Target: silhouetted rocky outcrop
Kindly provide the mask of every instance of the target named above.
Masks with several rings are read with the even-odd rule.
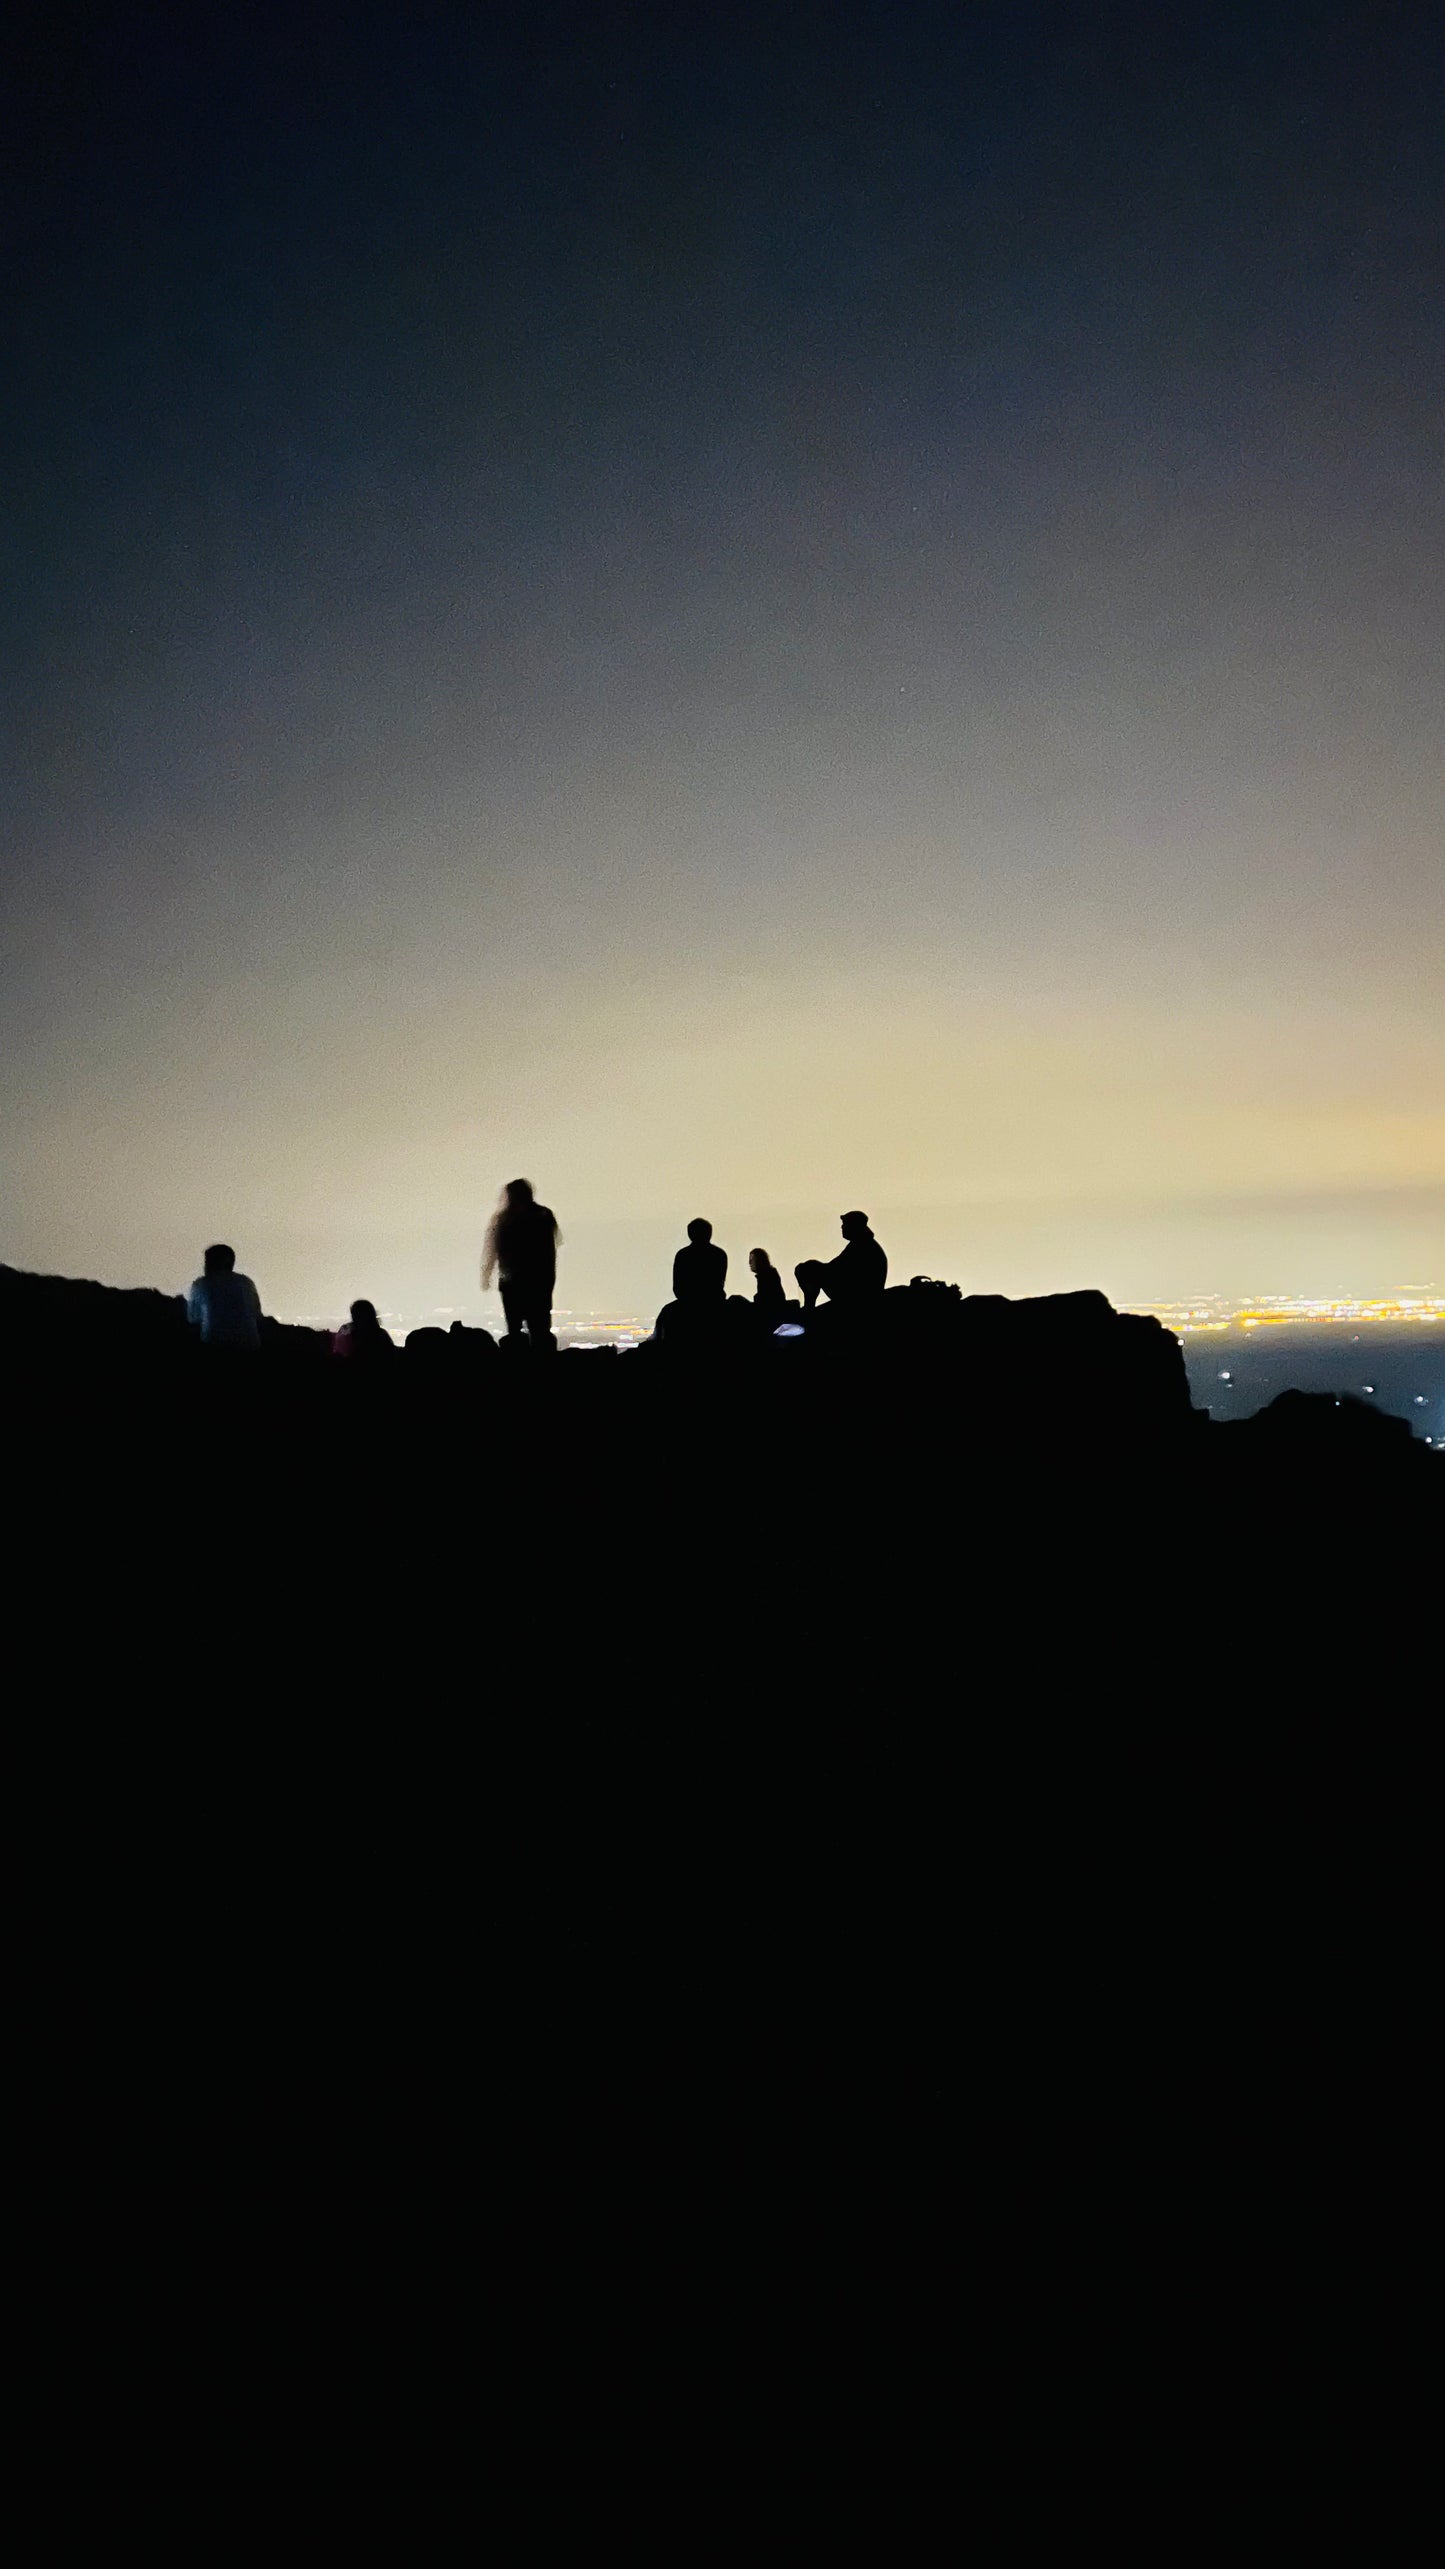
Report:
[[[1118,1313],[1097,1290],[1011,1301],[1003,1296],[962,1296],[957,1288],[919,1277],[857,1309],[825,1302],[803,1319],[791,1314],[783,1339],[760,1330],[751,1304],[721,1302],[698,1311],[673,1303],[660,1314],[653,1346],[670,1364],[683,1359],[687,1370],[747,1366],[766,1348],[773,1363],[825,1373],[841,1368],[896,1379],[912,1399],[927,1378],[956,1405],[977,1433],[1007,1434],[1045,1421],[1072,1420],[1115,1438],[1180,1432],[1195,1420],[1182,1350],[1176,1336],[1151,1316]]]
[[[486,1329],[454,1320],[447,1333],[447,1344],[453,1358],[462,1364],[473,1365],[495,1359],[499,1352],[497,1339]]]
[[[331,1332],[301,1324],[285,1323],[270,1317],[263,1317],[261,1324],[262,1351],[269,1358],[279,1358],[290,1363],[314,1364],[328,1357],[331,1351]]]
[[[184,1357],[190,1352],[191,1336],[184,1297],[148,1288],[114,1288],[95,1281],[29,1273],[0,1265],[0,1338],[13,1361],[23,1356],[81,1363],[94,1356],[121,1362]]]
[[[1100,1291],[1085,1291],[1015,1300],[999,1296],[967,1296],[922,1278],[884,1294],[879,1324],[890,1351],[960,1368],[984,1390],[1006,1386],[1036,1410],[1041,1401],[1074,1406],[1083,1399],[1091,1414],[1169,1427],[1186,1421],[1192,1411],[1188,1381],[1179,1339],[1152,1316],[1118,1313]]]
[[[1292,1389],[1282,1392],[1250,1418],[1230,1423],[1224,1432],[1277,1455],[1320,1458],[1323,1462],[1359,1460],[1368,1463],[1393,1460],[1416,1444],[1409,1421],[1381,1409],[1377,1403],[1346,1394],[1336,1395]],[[1422,1460],[1428,1459],[1424,1446],[1417,1447]]]

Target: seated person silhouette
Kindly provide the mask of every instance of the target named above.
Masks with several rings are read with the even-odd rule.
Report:
[[[726,1251],[713,1242],[711,1223],[699,1217],[688,1224],[688,1245],[677,1252],[673,1264],[673,1296],[676,1303],[693,1306],[722,1303],[725,1296],[728,1260]]]
[[[237,1352],[259,1353],[262,1311],[258,1291],[250,1277],[235,1271],[235,1250],[227,1244],[214,1244],[204,1251],[204,1274],[193,1283],[187,1298],[187,1314],[205,1348]]]
[[[854,1210],[839,1217],[845,1248],[831,1261],[805,1260],[794,1269],[806,1312],[813,1312],[820,1292],[826,1293],[831,1303],[852,1313],[877,1303],[886,1288],[887,1256],[871,1231],[866,1213]]]
[[[363,1299],[352,1302],[349,1321],[333,1335],[332,1354],[352,1361],[367,1362],[395,1354],[395,1343],[381,1325],[373,1302]]]
[[[755,1281],[752,1307],[757,1317],[765,1326],[772,1327],[784,1320],[787,1309],[787,1300],[783,1280],[764,1249],[756,1247],[750,1251],[748,1264]]]
[[[729,1309],[726,1293],[727,1253],[712,1240],[712,1224],[699,1217],[688,1224],[688,1243],[675,1254],[672,1275],[673,1298],[658,1315],[653,1336],[669,1345],[715,1349]]]

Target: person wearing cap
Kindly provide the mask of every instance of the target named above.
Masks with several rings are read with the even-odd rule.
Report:
[[[854,1210],[839,1217],[845,1246],[832,1261],[805,1260],[794,1269],[806,1313],[814,1310],[820,1292],[825,1293],[831,1303],[854,1311],[881,1297],[886,1286],[887,1259],[863,1212]]]

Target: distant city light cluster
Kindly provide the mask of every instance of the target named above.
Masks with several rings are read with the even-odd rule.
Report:
[[[1374,1297],[1258,1296],[1237,1302],[1220,1296],[1125,1306],[1156,1317],[1181,1339],[1195,1401],[1219,1418],[1247,1417],[1289,1388],[1371,1403],[1408,1422],[1426,1445],[1445,1453],[1445,1380],[1439,1373],[1445,1353],[1445,1296],[1424,1285]],[[1211,1336],[1225,1343],[1206,1345]]]
[[[1190,1303],[1137,1303],[1120,1306],[1130,1311],[1154,1316],[1180,1335],[1301,1324],[1376,1326],[1436,1325],[1445,1323],[1445,1298],[1422,1292],[1366,1299],[1260,1296],[1239,1304],[1220,1297],[1202,1297]]]
[[[554,1332],[560,1346],[589,1346],[612,1345],[625,1350],[638,1344],[651,1334],[651,1323],[637,1318],[555,1311],[553,1317]]]
[[[1260,1295],[1240,1303],[1221,1296],[1202,1296],[1186,1302],[1128,1302],[1118,1309],[1155,1317],[1181,1336],[1300,1325],[1372,1327],[1445,1326],[1445,1297],[1424,1290],[1368,1299]],[[552,1322],[559,1345],[635,1347],[651,1334],[651,1322],[637,1316],[555,1309]],[[424,1312],[381,1311],[382,1323],[399,1337],[421,1324],[445,1327],[460,1315],[454,1306],[435,1306]],[[334,1316],[307,1315],[304,1326],[333,1328],[338,1324]]]

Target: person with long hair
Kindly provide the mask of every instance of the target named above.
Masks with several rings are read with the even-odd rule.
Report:
[[[769,1327],[775,1326],[784,1319],[788,1305],[782,1277],[763,1247],[754,1247],[749,1254],[748,1265],[754,1280],[754,1293],[752,1307],[759,1321]]]
[[[523,1178],[508,1182],[487,1230],[481,1269],[482,1290],[490,1289],[494,1276],[498,1279],[508,1339],[520,1338],[524,1330],[533,1346],[553,1347],[551,1319],[560,1231],[553,1211],[536,1201],[532,1184]]]
[[[395,1342],[381,1324],[374,1304],[367,1298],[351,1302],[349,1321],[332,1337],[332,1354],[349,1360],[368,1363],[396,1354]]]

